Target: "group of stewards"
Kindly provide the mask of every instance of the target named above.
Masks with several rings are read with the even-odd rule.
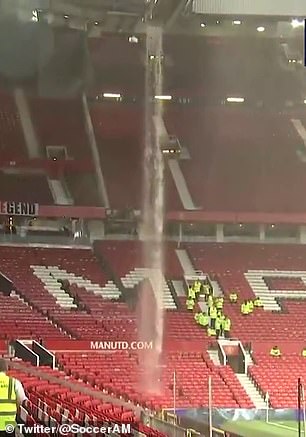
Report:
[[[252,313],[255,307],[256,308],[262,308],[263,306],[263,304],[260,298],[256,296],[255,300],[250,300],[252,299],[246,300],[241,304],[240,310],[242,315],[248,315]]]
[[[193,310],[195,306],[196,302],[201,294],[204,294],[206,302],[207,300],[209,295],[211,295],[212,291],[211,287],[207,281],[203,282],[198,279],[197,280],[193,282],[195,283],[189,285],[188,288],[188,297],[186,301],[186,305],[188,310]]]
[[[273,357],[281,357],[282,355],[280,348],[277,346],[273,346],[270,351],[270,356]],[[303,348],[302,352],[301,350],[301,356],[304,358],[306,358],[306,348]]]
[[[208,336],[218,338],[222,336],[226,338],[230,338],[231,322],[230,318],[223,313],[223,308],[224,300],[223,296],[214,297],[212,288],[208,281],[203,282],[198,279],[193,284],[188,286],[188,297],[186,301],[187,310],[193,311],[197,301],[200,295],[204,294],[206,304],[207,304],[208,311],[199,312],[194,315],[195,321],[202,327],[207,330]]]

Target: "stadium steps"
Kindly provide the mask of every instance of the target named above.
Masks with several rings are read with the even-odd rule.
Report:
[[[28,153],[28,157],[31,159],[35,158],[39,158],[41,155],[40,145],[38,140],[30,110],[27,98],[22,88],[16,88],[14,91],[15,102],[20,116],[20,120]]]
[[[178,249],[175,251],[184,273],[184,275],[187,275],[196,276],[196,272],[191,261],[187,251],[184,249]]]
[[[83,277],[77,276],[73,273],[68,273],[67,271],[63,270],[56,266],[51,266],[47,267],[43,266],[35,266],[31,265],[31,267],[34,271],[34,273],[40,280],[46,284],[50,284],[54,286],[55,290],[61,286],[57,281],[59,279],[63,280],[67,280],[71,284],[75,284],[79,287],[82,287],[89,291],[106,299],[118,299],[121,293],[113,282],[109,280],[103,287],[101,285],[93,283],[91,280],[85,279]],[[59,291],[66,293],[66,301],[73,300],[68,293],[63,290]],[[51,287],[44,287],[52,294],[55,296],[49,289]],[[65,308],[69,308],[68,306],[64,306]]]
[[[174,159],[169,159],[168,163],[170,171],[172,176],[178,193],[181,201],[185,210],[196,210],[197,208],[194,203],[186,183],[186,181],[179,165],[178,160]]]
[[[208,350],[208,353],[210,358],[214,364],[214,365],[219,366],[221,365],[221,362],[220,362],[218,350]]]
[[[75,284],[79,287],[83,287],[88,291],[94,292],[93,293],[100,296],[105,299],[118,299],[121,293],[116,286],[113,281],[109,280],[107,282],[103,287],[98,284],[93,283],[90,279],[84,279],[83,277],[77,276],[73,273],[69,273],[63,270],[56,266],[48,268],[57,279],[68,280],[70,284]]]
[[[256,409],[265,409],[266,407],[266,403],[264,399],[257,389],[255,385],[248,375],[244,374],[236,374],[239,381],[246,392],[254,404]]]
[[[306,293],[305,290],[270,290],[264,279],[265,277],[272,278],[293,278],[300,277],[306,285],[306,276],[305,271],[294,271],[288,270],[286,271],[276,272],[272,270],[251,270],[244,274],[246,278],[256,295],[260,297],[264,305],[264,309],[274,311],[281,311],[281,305],[277,302],[277,298],[298,298],[302,299],[306,297]]]
[[[136,286],[145,279],[149,279],[152,285],[152,276],[154,273],[154,269],[144,268],[134,268],[134,269],[121,278],[122,283],[124,287],[130,289]],[[168,284],[163,276],[163,305],[165,309],[176,309],[176,304],[170,290]]]
[[[101,166],[99,150],[98,149],[95,133],[91,116],[89,109],[87,98],[85,93],[83,93],[82,98],[82,102],[84,118],[88,140],[91,150],[91,152],[95,166],[95,174],[98,182],[97,187],[99,196],[102,201],[105,208],[110,208],[110,203],[105,181]]]
[[[51,179],[49,178],[47,179],[50,191],[52,194],[54,201],[55,204],[60,205],[73,205],[73,200],[69,192],[67,187],[61,180],[57,179]]]
[[[175,291],[178,297],[186,297],[186,292],[184,288],[184,284],[182,280],[172,280],[172,283]]]
[[[213,291],[213,295],[216,296],[223,296],[223,293],[221,288],[217,280],[210,280],[211,286],[212,284]]]
[[[254,363],[253,359],[249,351],[247,350],[245,350],[245,358],[246,366],[248,367],[249,365],[253,365]]]
[[[74,302],[72,297],[66,291],[61,288],[63,286],[56,279],[60,279],[52,275],[52,272],[45,266],[37,266],[31,265],[34,275],[43,282],[45,289],[56,299],[56,303],[62,308],[67,309],[77,308],[77,306]]]
[[[298,134],[301,138],[303,140],[305,147],[305,151],[306,149],[306,130],[304,126],[301,121],[302,120],[296,119],[291,119],[291,121]]]
[[[268,287],[263,278],[267,274],[263,271],[257,271],[253,270],[245,273],[245,277],[254,293],[255,293],[256,297],[260,297],[263,304],[264,310],[275,311],[281,311],[281,307],[277,302],[275,293],[271,293]]]

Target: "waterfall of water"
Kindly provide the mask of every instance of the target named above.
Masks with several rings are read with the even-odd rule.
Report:
[[[148,281],[142,286],[139,309],[139,334],[141,339],[153,341],[153,350],[141,352],[140,356],[144,370],[141,385],[146,391],[159,392],[160,372],[160,357],[162,352],[163,338],[163,298],[164,278],[163,269],[164,265],[163,242],[164,212],[164,161],[160,141],[159,122],[162,118],[162,103],[154,98],[155,95],[162,95],[163,82],[162,71],[163,56],[162,37],[162,32],[160,28],[149,26],[147,28],[146,63],[145,120],[144,180],[143,185],[143,219],[140,237],[143,242],[143,251],[144,263],[149,272]]]

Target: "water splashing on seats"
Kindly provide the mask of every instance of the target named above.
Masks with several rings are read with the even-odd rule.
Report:
[[[143,391],[154,393],[160,393],[160,383],[161,373],[160,360],[163,343],[163,314],[164,262],[163,239],[164,217],[164,161],[161,146],[161,133],[159,127],[163,113],[162,101],[153,98],[157,95],[162,95],[163,87],[163,77],[162,70],[163,56],[162,31],[159,27],[148,26],[147,30],[146,59],[145,121],[145,136],[143,195],[143,206],[142,225],[140,233],[140,237],[143,242],[143,258],[145,267],[148,268],[148,278],[142,285],[139,307],[138,327],[140,340],[153,341],[153,349],[140,351],[139,356],[140,364],[143,369],[140,384]]]

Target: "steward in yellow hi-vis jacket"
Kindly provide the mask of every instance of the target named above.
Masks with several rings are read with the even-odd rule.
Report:
[[[7,375],[7,365],[6,360],[0,359],[0,435],[5,435],[6,426],[11,425],[16,426],[16,415],[18,406],[20,405],[27,399],[22,385],[20,381]],[[11,432],[10,435],[14,435]]]

